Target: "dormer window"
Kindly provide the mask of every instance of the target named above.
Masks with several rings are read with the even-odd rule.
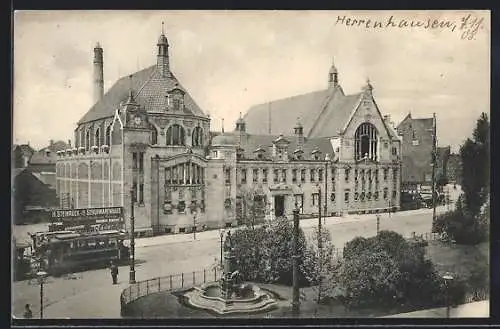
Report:
[[[260,160],[264,160],[264,156],[265,150],[262,146],[260,146],[253,152],[256,154],[256,158]]]
[[[170,109],[174,111],[182,111],[184,108],[184,96],[185,92],[178,87],[178,85],[177,85],[168,93],[167,98],[167,105],[168,109]]]
[[[317,147],[312,151],[312,158],[315,160],[320,160],[321,152]]]

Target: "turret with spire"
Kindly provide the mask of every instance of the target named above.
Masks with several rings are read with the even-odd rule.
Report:
[[[368,77],[366,80],[366,84],[363,88],[363,90],[366,94],[371,96],[372,95],[373,87],[371,84],[370,80]]]
[[[334,88],[338,86],[338,71],[336,67],[334,62],[334,58],[332,58],[332,62],[328,77],[328,84],[329,88]]]
[[[157,47],[158,47],[157,60],[157,64],[158,68],[162,75],[164,77],[170,74],[169,63],[169,54],[168,50],[169,46],[168,41],[165,35],[164,28],[164,22],[162,22],[162,29],[161,34],[158,40]]]

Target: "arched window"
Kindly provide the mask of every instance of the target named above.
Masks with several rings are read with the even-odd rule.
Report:
[[[175,125],[170,126],[167,131],[166,138],[167,145],[185,145],[185,132],[183,127],[177,124],[173,124]]]
[[[90,137],[90,130],[88,130],[86,131],[85,142],[85,150],[88,151],[90,150],[90,145],[91,147],[90,142],[91,144]]]
[[[195,127],[193,131],[192,138],[192,146],[202,146],[203,144],[203,132],[201,127]]]
[[[105,143],[106,145],[110,146],[111,144],[111,124],[106,128]]]
[[[94,145],[100,147],[100,130],[98,127],[95,132]]]
[[[84,129],[81,129],[79,132],[79,147],[85,147],[85,133]]]
[[[357,129],[355,133],[355,159],[360,160],[364,158],[375,161],[377,160],[377,146],[378,140],[377,131],[374,125],[370,123],[362,123]]]
[[[151,145],[157,145],[158,143],[158,134],[157,130],[155,126],[151,125],[152,132],[151,139]]]

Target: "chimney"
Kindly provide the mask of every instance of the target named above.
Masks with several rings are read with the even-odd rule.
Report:
[[[103,96],[104,92],[103,69],[103,50],[98,41],[94,49],[94,58],[93,63],[94,67],[93,78],[94,91],[93,94],[94,100],[94,104],[98,102]]]
[[[53,146],[54,142],[54,140],[52,139],[49,140],[49,145],[52,146]]]

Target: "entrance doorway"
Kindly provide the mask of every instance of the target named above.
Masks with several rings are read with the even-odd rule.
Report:
[[[275,217],[280,217],[284,216],[284,204],[285,196],[283,195],[276,195],[278,196],[274,196],[274,201]]]

